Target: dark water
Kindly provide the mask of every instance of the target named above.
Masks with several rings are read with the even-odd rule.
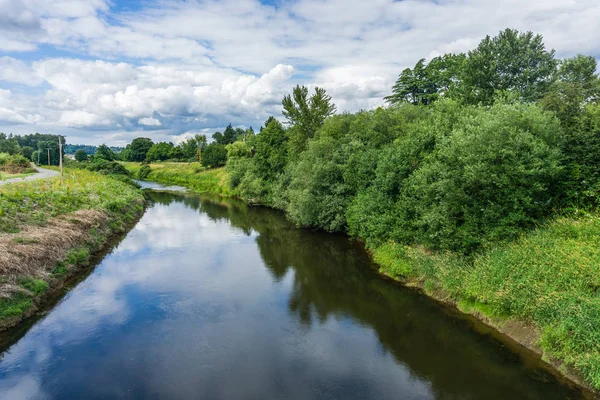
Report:
[[[580,397],[578,392],[568,388],[526,356],[507,350],[497,339],[476,332],[470,323],[421,295],[376,275],[362,247],[341,236],[295,229],[278,213],[260,208],[250,208],[241,203],[188,195],[152,192],[153,205],[126,238],[105,259],[50,312],[3,352],[0,362],[0,398],[5,399],[84,399],[107,398],[172,399],[559,399]]]

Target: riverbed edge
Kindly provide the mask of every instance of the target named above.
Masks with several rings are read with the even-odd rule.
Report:
[[[578,372],[566,366],[564,362],[548,354],[538,345],[541,335],[539,329],[534,325],[526,321],[514,318],[498,318],[488,315],[474,307],[465,307],[461,305],[464,299],[457,299],[448,292],[439,289],[429,290],[423,280],[404,277],[395,276],[385,271],[385,266],[375,262],[373,253],[367,250],[374,263],[379,267],[375,271],[380,275],[404,287],[415,290],[440,304],[468,318],[473,318],[478,322],[483,324],[494,332],[495,336],[505,341],[510,341],[530,351],[554,373],[559,377],[566,380],[570,384],[580,388],[587,399],[598,398],[600,393],[584,381]]]

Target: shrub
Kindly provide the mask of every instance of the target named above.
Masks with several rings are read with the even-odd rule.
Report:
[[[410,176],[398,205],[409,210],[403,214],[407,219],[403,225],[413,225],[418,241],[430,247],[463,251],[472,250],[487,240],[499,240],[515,237],[522,228],[529,228],[550,212],[557,198],[556,183],[561,177],[560,127],[558,121],[552,114],[544,112],[536,106],[497,104],[490,109],[479,108],[477,115],[467,117],[455,126],[451,135],[442,139],[420,168]]]
[[[142,180],[146,179],[151,172],[152,170],[150,166],[148,165],[144,165],[138,170],[137,174],[137,178],[141,180]]]
[[[93,162],[87,165],[86,168],[91,171],[104,173],[105,174],[109,174],[124,175],[129,176],[129,173],[125,167],[119,163],[114,161],[108,161],[101,158],[95,158]]]

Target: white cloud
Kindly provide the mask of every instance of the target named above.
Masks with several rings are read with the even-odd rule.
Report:
[[[138,124],[142,125],[153,126],[160,126],[161,124],[161,122],[159,120],[152,117],[148,117],[150,118],[142,118],[138,120]]]
[[[388,93],[399,72],[424,57],[429,58],[448,52],[463,52],[473,48],[485,34],[493,35],[507,26],[544,34],[546,45],[556,49],[559,56],[571,56],[578,53],[600,56],[600,23],[600,4],[595,0],[513,0],[375,1],[319,0],[279,1],[275,7],[252,0],[149,1],[134,11],[116,12],[119,0],[0,0],[0,50],[15,53],[0,59],[0,88],[13,89],[12,103],[2,103],[1,124],[21,124],[12,131],[40,131],[71,127],[80,138],[90,141],[130,136],[142,125],[162,128],[145,131],[151,137],[167,137],[189,131],[219,130],[229,123],[257,127],[271,114],[280,116],[280,100],[296,83],[324,86],[333,97],[340,111],[377,107]],[[33,52],[27,59],[38,61],[26,62],[21,59],[22,52]],[[72,56],[58,58],[53,48]],[[14,84],[32,87],[16,89]]]
[[[74,110],[72,111],[67,111],[63,112],[58,123],[61,125],[69,127],[86,127],[102,125],[107,125],[111,122],[99,115],[80,110]]]
[[[0,57],[0,81],[7,81],[21,84],[29,86],[36,86],[44,81],[22,61],[9,57],[4,57]]]

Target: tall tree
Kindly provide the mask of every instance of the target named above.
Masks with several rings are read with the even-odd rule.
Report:
[[[492,104],[495,94],[500,91],[511,91],[517,94],[524,102],[530,102],[538,100],[546,93],[553,82],[557,63],[554,50],[546,50],[542,36],[533,34],[532,32],[520,33],[516,30],[506,29],[493,38],[487,37],[481,41],[477,48],[469,53],[462,70],[461,94],[466,102],[474,104]]]
[[[313,95],[308,98],[308,88],[298,85],[293,90],[292,95],[287,95],[282,99],[283,113],[289,124],[298,128],[303,135],[308,139],[312,138],[324,122],[326,118],[334,114],[336,110],[336,106],[331,101],[331,96],[327,95],[324,89],[316,87]]]
[[[545,108],[555,112],[565,128],[571,129],[583,111],[586,105],[600,100],[600,79],[596,73],[597,63],[594,57],[579,55],[575,57],[566,59],[561,62],[557,74],[557,80],[551,87],[549,91],[540,101]]]
[[[34,151],[34,150],[32,147],[28,146],[22,146],[20,149],[20,153],[26,158],[30,160]]]
[[[465,58],[465,54],[446,54],[446,55],[434,58],[426,65],[424,59],[419,60],[413,69],[407,68],[400,75],[392,89],[392,95],[386,97],[383,99],[392,104],[407,102],[416,105],[427,105],[431,103],[454,89],[458,82],[460,69]]]
[[[140,162],[145,161],[147,153],[154,143],[148,138],[140,137],[133,140],[131,144],[126,147],[130,149],[130,153],[128,153],[129,161],[133,161]]]
[[[101,144],[97,149],[95,154],[95,158],[100,158],[104,159],[108,161],[112,161],[115,159],[115,155],[113,151],[105,144]]]
[[[267,122],[265,126],[255,138],[254,141],[255,150],[254,161],[258,176],[267,181],[272,180],[283,171],[286,164],[287,152],[287,139],[286,134],[281,123],[274,118],[270,118]]]
[[[222,140],[217,143],[224,145],[226,145],[235,142],[237,138],[237,133],[236,129],[233,128],[231,122],[226,128],[223,133]]]
[[[12,155],[20,153],[20,147],[17,139],[12,136],[12,134],[7,135],[3,133],[0,133],[0,153],[7,153]]]

